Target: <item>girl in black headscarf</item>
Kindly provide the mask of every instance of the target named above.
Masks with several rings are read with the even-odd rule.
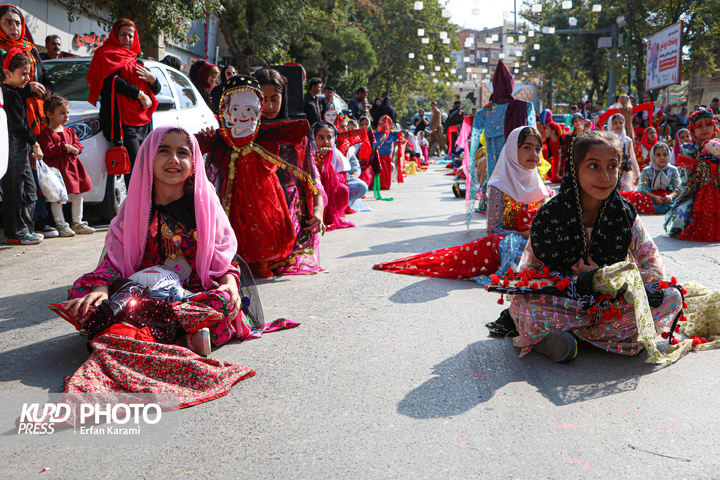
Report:
[[[655,347],[655,339],[661,329],[667,329],[683,303],[676,289],[668,289],[650,310],[644,286],[664,281],[664,265],[656,246],[646,231],[634,207],[620,196],[618,189],[618,171],[622,150],[618,138],[609,132],[589,131],[576,137],[566,163],[560,192],[539,210],[532,224],[530,238],[518,267],[519,272],[533,270],[549,282],[562,286],[558,278],[576,278],[570,287],[561,288],[563,296],[540,294],[512,294],[509,311],[520,335],[513,340],[523,356],[535,349],[556,361],[573,360],[577,350],[576,337],[605,350],[627,355],[637,354],[646,346],[651,363],[663,363],[665,357]],[[604,294],[620,299],[602,311],[593,306],[592,295]]]

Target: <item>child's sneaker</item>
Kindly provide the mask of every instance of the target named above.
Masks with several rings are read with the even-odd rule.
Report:
[[[72,237],[76,235],[75,230],[71,229],[68,223],[57,224],[57,229],[61,237]]]
[[[55,238],[59,236],[58,230],[52,227],[53,226],[43,222],[39,222],[35,224],[35,230],[46,238]]]
[[[40,237],[33,235],[29,234],[25,234],[17,238],[13,237],[9,237],[7,240],[8,244],[15,245],[36,245],[41,243],[43,239],[41,235]]]
[[[88,223],[83,221],[83,222],[73,224],[71,228],[77,234],[90,234],[95,233],[95,229],[89,226]]]
[[[38,232],[33,232],[28,235],[30,236],[39,239],[41,242],[45,238],[43,234]]]

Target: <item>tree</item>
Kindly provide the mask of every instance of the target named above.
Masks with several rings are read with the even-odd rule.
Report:
[[[575,2],[572,9],[562,10],[559,0],[542,0],[543,9],[541,13],[533,13],[528,7],[522,15],[538,28],[554,26],[557,30],[571,28],[594,29],[611,27],[621,15],[627,23],[619,29],[625,43],[619,47],[616,62],[619,88],[623,83],[622,79],[628,79],[628,90],[644,91],[645,82],[647,37],[679,21],[684,21],[683,38],[686,53],[683,63],[683,74],[696,73],[711,74],[717,70],[718,45],[716,39],[720,31],[720,0],[618,0],[608,5],[604,4],[601,12],[592,12],[589,3]],[[528,47],[528,55],[536,57],[531,66],[547,80],[552,79],[553,86],[561,85],[559,94],[564,95],[582,90],[591,98],[596,94],[603,99],[607,90],[608,53],[597,48],[597,36],[583,35],[584,39],[574,35],[567,38],[557,35],[539,35]],[[569,17],[577,18],[577,27],[569,27]],[[539,51],[534,50],[532,43],[538,43],[541,47]],[[572,75],[572,68],[581,71],[576,75]]]
[[[117,18],[131,18],[138,27],[138,37],[146,48],[156,44],[158,37],[163,34],[171,38],[176,42],[189,42],[197,40],[189,35],[190,28],[192,21],[204,18],[208,15],[219,13],[221,9],[220,0],[108,0],[101,2],[86,0],[54,0],[59,4],[65,6],[68,12],[68,20],[73,21],[81,14],[85,15],[96,20],[102,25],[110,26]]]

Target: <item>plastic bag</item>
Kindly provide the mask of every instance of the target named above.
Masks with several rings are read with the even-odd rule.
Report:
[[[53,203],[67,203],[69,199],[66,187],[60,171],[56,168],[47,166],[42,160],[36,160],[36,169],[38,177],[39,186],[47,201]]]

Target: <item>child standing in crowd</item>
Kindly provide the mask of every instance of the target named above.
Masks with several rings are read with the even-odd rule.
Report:
[[[375,134],[377,151],[382,169],[380,172],[380,189],[387,190],[391,188],[392,178],[392,161],[393,143],[398,140],[398,132],[394,131],[394,127],[392,121],[388,115],[383,115],[378,122],[378,130]]]
[[[569,155],[570,147],[575,137],[584,132],[584,125],[583,127],[584,120],[582,114],[578,113],[574,113],[572,117],[571,122],[572,130],[568,133],[564,134],[561,138],[562,152],[562,164],[564,165]]]
[[[417,137],[418,143],[421,149],[425,164],[429,164],[429,143],[425,136],[425,131],[419,131]]]
[[[560,151],[561,145],[560,138],[562,134],[562,130],[559,124],[551,120],[547,124],[545,130],[545,135],[543,151],[545,157],[551,165],[551,169],[547,176],[549,181],[553,183],[559,183],[561,180],[561,166]]]
[[[620,191],[633,191],[637,187],[640,171],[633,147],[632,140],[626,136],[625,119],[622,114],[615,114],[610,119],[605,128],[610,129],[620,138],[620,142],[623,149],[623,155],[619,166],[620,186]]]
[[[22,245],[35,245],[41,243],[44,237],[40,234],[34,234],[33,213],[37,196],[37,188],[32,172],[29,157],[30,152],[33,160],[43,159],[43,152],[29,124],[26,109],[26,99],[33,94],[25,87],[30,80],[31,63],[30,58],[23,54],[19,48],[13,48],[5,56],[2,67],[3,78],[1,87],[4,98],[4,109],[8,118],[8,129],[9,149],[8,170],[2,180],[3,200],[3,223],[5,235],[9,244]]]
[[[45,155],[45,161],[48,166],[58,168],[62,175],[72,206],[72,228],[65,220],[61,203],[55,202],[51,204],[52,213],[60,236],[71,237],[76,234],[92,234],[96,230],[82,220],[83,214],[83,198],[81,194],[93,190],[91,179],[78,156],[83,150],[83,146],[78,139],[74,129],[63,127],[69,121],[69,104],[66,98],[54,95],[45,101],[44,110],[48,120],[48,127],[38,136],[38,141]]]
[[[640,214],[664,214],[670,210],[672,202],[680,195],[681,179],[679,169],[670,163],[671,149],[664,143],[658,142],[652,148],[650,152],[650,165],[644,168],[641,172],[638,190],[621,192],[622,196],[634,205]]]
[[[664,280],[664,264],[656,246],[646,231],[634,207],[621,197],[618,191],[618,173],[623,151],[617,137],[607,132],[591,131],[577,137],[566,162],[561,191],[539,211],[532,225],[530,238],[517,270],[561,272],[579,276],[576,296],[568,289],[563,296],[536,294],[528,287],[529,292],[510,296],[509,312],[519,333],[513,340],[514,345],[521,348],[521,358],[533,349],[557,361],[571,361],[577,353],[576,337],[602,349],[626,355],[635,355],[647,346],[650,363],[662,363],[666,357],[655,348],[655,339],[659,331],[667,328],[683,302],[676,289],[667,289],[660,305],[651,309],[648,305],[643,284],[652,284]],[[616,315],[591,317],[592,311],[582,308],[582,302],[596,290],[614,297],[619,295],[617,284],[623,287],[634,299],[635,307],[627,303],[618,303]]]

